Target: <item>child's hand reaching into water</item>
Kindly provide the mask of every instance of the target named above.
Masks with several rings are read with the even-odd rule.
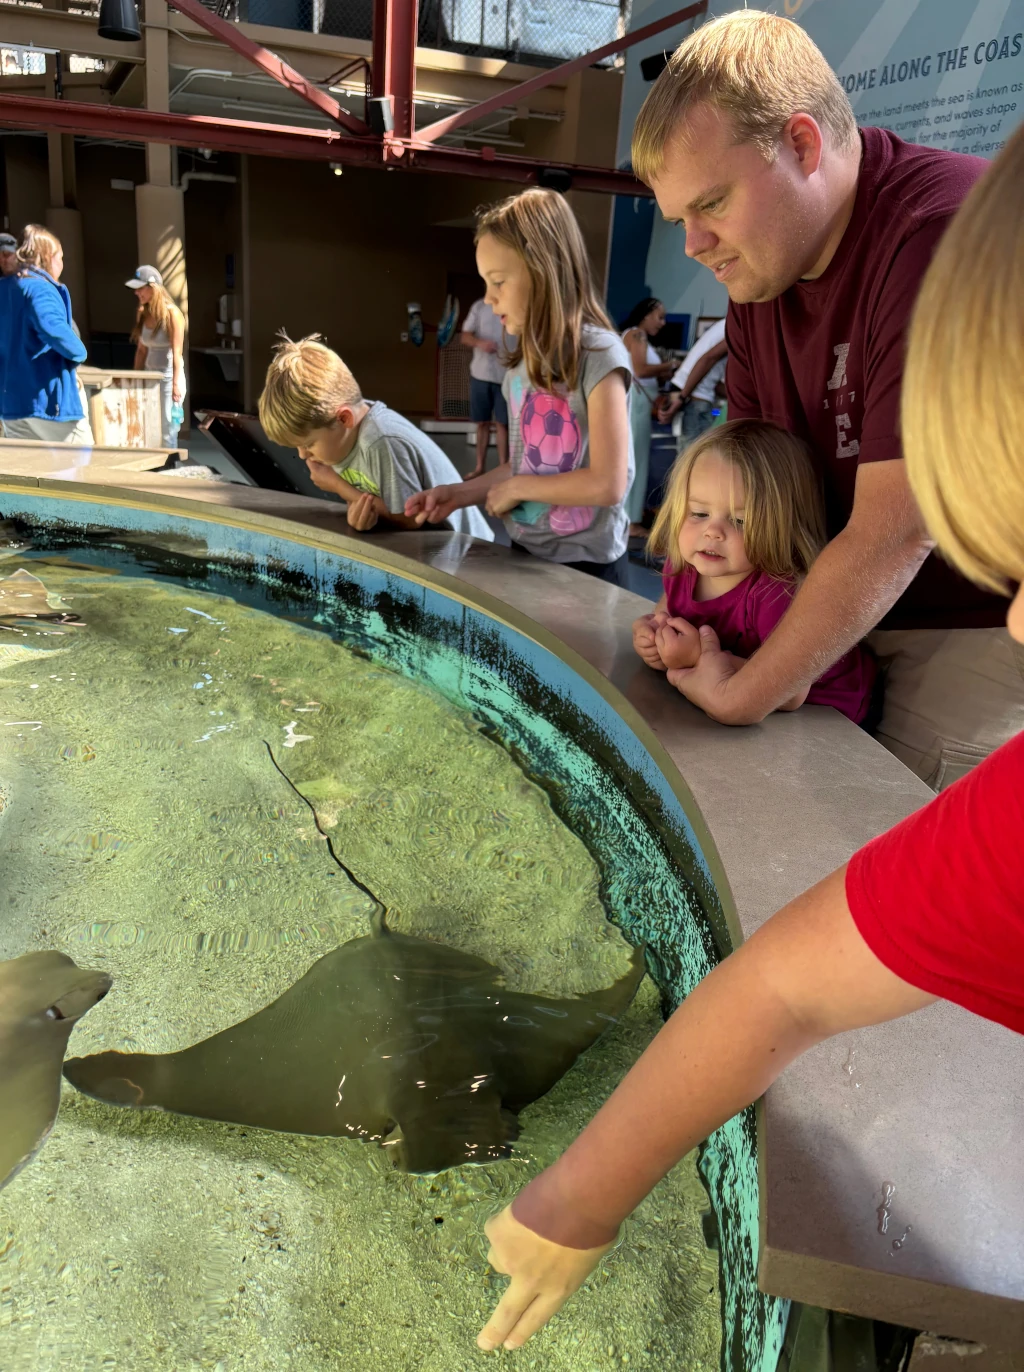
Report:
[[[663,612],[656,612],[639,617],[633,623],[632,628],[634,649],[644,662],[654,670],[663,671],[667,670],[667,665],[662,659],[656,643],[656,632],[667,617]]]
[[[701,656],[701,642],[698,630],[685,619],[662,615],[654,617],[662,621],[656,628],[654,638],[656,650],[664,669],[671,670],[694,667]]]

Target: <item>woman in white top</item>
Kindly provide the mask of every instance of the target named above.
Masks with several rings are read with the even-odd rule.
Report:
[[[624,322],[622,336],[629,352],[635,384],[632,390],[630,412],[636,470],[634,481],[627,495],[625,507],[630,520],[630,536],[646,537],[647,531],[642,524],[647,487],[652,432],[651,428],[652,408],[657,399],[660,383],[673,374],[675,364],[663,362],[649,340],[664,327],[666,316],[663,304],[655,298],[648,297],[638,303]]]
[[[161,443],[164,448],[176,448],[181,419],[173,410],[183,407],[186,387],[183,361],[185,328],[183,314],[174,303],[163,284],[161,273],[152,266],[140,266],[126,285],[133,290],[138,301],[136,323],[130,339],[136,343],[135,370],[161,371],[162,427]]]

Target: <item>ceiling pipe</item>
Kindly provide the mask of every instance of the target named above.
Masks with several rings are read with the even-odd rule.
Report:
[[[198,181],[236,184],[238,179],[235,175],[189,170],[181,175],[180,186],[183,192],[187,190],[191,182]]]

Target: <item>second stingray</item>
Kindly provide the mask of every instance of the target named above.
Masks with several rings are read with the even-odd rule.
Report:
[[[64,1074],[80,1091],[114,1105],[158,1109],[285,1132],[346,1137],[381,1143],[401,1170],[432,1173],[456,1165],[507,1156],[518,1133],[517,1112],[546,1093],[629,1005],[644,974],[643,952],[635,949],[628,974],[605,990],[563,1000],[503,990],[498,969],[474,955],[388,930],[382,913],[377,915],[371,935],[351,940],[322,958],[283,996],[247,1020],[180,1052],[163,1055],[105,1053],[68,1061]]]

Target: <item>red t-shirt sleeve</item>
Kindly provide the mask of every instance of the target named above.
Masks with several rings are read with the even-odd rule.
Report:
[[[893,259],[870,318],[865,363],[863,418],[858,463],[892,460],[903,456],[899,433],[900,394],[905,360],[905,349],[912,310],[935,249],[949,222],[946,217],[929,222],[910,237]]]
[[[1024,737],[1023,733],[1007,743],[931,803],[856,853],[847,868],[846,893],[852,916],[863,938],[881,962],[906,982],[1024,1034]]]
[[[727,316],[726,328],[727,360],[725,379],[729,419],[762,418],[762,412],[750,360],[749,348],[738,313],[730,307]]]

